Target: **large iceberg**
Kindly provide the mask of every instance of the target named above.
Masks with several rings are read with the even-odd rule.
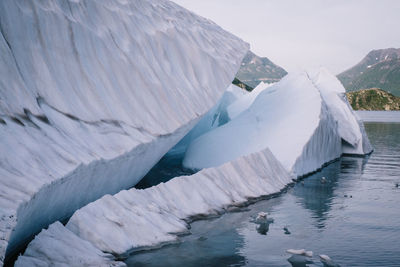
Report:
[[[243,110],[229,122],[222,126],[212,130],[194,140],[188,147],[183,162],[185,167],[195,169],[205,168],[219,165],[244,155],[262,150],[268,147],[276,157],[290,173],[296,177],[303,176],[316,170],[345,153],[358,154],[366,154],[372,150],[367,138],[354,113],[345,98],[343,87],[337,79],[325,70],[321,69],[310,73],[305,72],[290,74],[277,83],[259,93],[248,109]]]
[[[80,238],[63,226],[60,222],[56,222],[47,229],[43,230],[38,237],[33,240],[29,245],[29,249],[21,256],[18,259],[15,266],[43,267],[44,266],[95,266],[104,267],[115,266],[125,266],[124,262],[115,261],[114,256],[108,253],[105,253],[95,247],[89,242]],[[64,237],[61,239],[58,237],[60,236]]]
[[[214,106],[233,79],[243,57],[248,50],[248,45],[215,24],[165,0],[65,1],[25,1],[3,0],[0,4],[0,234],[0,266],[5,256],[17,251],[36,233],[54,221],[67,219],[75,210],[107,194],[113,194],[136,184],[157,161],[186,134],[209,109]]]
[[[212,214],[218,214],[231,207],[240,205],[250,199],[279,192],[283,188],[292,181],[291,177],[275,157],[266,149],[260,152],[241,157],[214,168],[204,169],[194,175],[177,177],[167,182],[142,190],[134,189],[124,190],[112,196],[107,195],[96,201],[91,203],[75,212],[63,230],[58,222],[50,226],[49,230],[42,231],[28,247],[24,255],[18,258],[16,266],[32,265],[36,262],[43,262],[48,265],[57,265],[65,263],[65,259],[73,258],[75,250],[70,251],[70,247],[84,248],[78,255],[82,265],[90,265],[108,260],[102,251],[122,258],[128,253],[134,251],[177,241],[177,233],[184,233],[188,231],[187,221],[194,217]],[[56,251],[49,250],[49,231],[53,242],[60,245]],[[81,258],[80,254],[87,255],[86,251],[86,246],[91,257]],[[71,233],[76,235],[73,239]],[[72,238],[76,243],[72,243]]]
[[[272,83],[270,84],[262,82],[260,82],[258,86],[257,86],[249,93],[245,94],[245,96],[241,97],[226,107],[226,113],[228,114],[229,120],[230,120],[238,116],[243,111],[248,109],[260,93],[269,87],[273,85]]]
[[[173,147],[168,153],[169,156],[175,156],[182,157],[186,150],[188,145],[194,140],[198,137],[226,123],[230,120],[230,115],[228,109],[231,106],[239,100],[246,99],[245,95],[250,95],[250,93],[235,85],[231,84],[224,93],[216,105],[205,114],[202,118],[186,136],[180,140],[178,144]]]
[[[361,155],[370,153],[372,151],[372,147],[364,129],[364,125],[355,113],[347,100],[345,93],[346,93],[345,89],[338,79],[332,75],[324,68],[320,68],[319,70],[315,70],[308,72],[313,83],[319,90],[328,107],[330,112],[338,123],[338,130],[342,140],[342,154],[348,154]]]

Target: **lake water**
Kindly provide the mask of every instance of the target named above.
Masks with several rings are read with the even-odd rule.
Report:
[[[365,122],[396,122],[400,123],[400,111],[356,111],[357,115]]]
[[[289,266],[287,249],[305,249],[314,251],[314,263],[307,266],[323,266],[316,255],[327,254],[337,263],[343,266],[400,266],[400,187],[396,187],[396,183],[400,183],[400,123],[365,123],[366,131],[376,151],[366,158],[344,157],[326,167],[319,172],[290,187],[286,191],[273,198],[257,202],[238,212],[225,214],[217,218],[198,221],[191,224],[190,235],[181,237],[181,242],[155,250],[134,254],[125,262],[131,266]],[[274,220],[271,224],[261,227],[252,222],[251,218],[261,211],[267,211]],[[327,183],[321,183],[321,177],[326,177]],[[395,117],[400,113],[388,114]],[[285,233],[284,226],[291,234]]]

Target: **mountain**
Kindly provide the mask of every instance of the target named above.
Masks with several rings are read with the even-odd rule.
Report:
[[[283,77],[288,73],[285,70],[279,66],[275,64],[266,57],[260,57],[249,51],[242,61],[241,66],[237,74],[236,73],[236,78],[251,87],[255,87],[262,81],[267,83],[271,83],[279,81]]]
[[[339,80],[342,82],[347,91],[354,91],[362,89],[375,88],[379,88],[389,92],[396,96],[400,96],[400,49],[389,48],[387,49],[374,50],[368,53],[368,54],[360,63],[338,75]]]
[[[397,97],[383,90],[376,88],[370,89],[365,89],[357,91],[349,92],[346,94],[349,102],[354,110],[400,110],[400,97]]]

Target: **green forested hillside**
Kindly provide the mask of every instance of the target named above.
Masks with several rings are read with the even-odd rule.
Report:
[[[397,97],[387,92],[377,88],[370,89],[365,89],[357,91],[349,92],[346,94],[349,102],[354,110],[400,110],[400,97]]]

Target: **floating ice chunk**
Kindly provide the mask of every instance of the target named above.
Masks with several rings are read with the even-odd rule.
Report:
[[[314,171],[345,153],[356,154],[366,154],[371,152],[372,148],[367,137],[362,124],[357,118],[344,96],[344,88],[336,78],[324,69],[309,73],[289,74],[279,82],[260,92],[252,104],[229,122],[199,137],[192,142],[187,149],[183,163],[186,168],[199,169],[218,165],[235,158],[268,147],[282,163],[294,176],[299,177]],[[240,103],[240,99],[232,104],[233,105]],[[242,97],[248,97],[251,93]]]
[[[322,254],[318,256],[321,258],[319,259],[326,261],[330,261],[331,259],[329,256]]]
[[[203,135],[194,140],[187,149],[183,163],[186,168],[198,169],[215,166],[247,154],[259,151],[268,147],[285,168],[295,176],[301,176],[316,170],[326,163],[341,156],[341,139],[337,130],[337,124],[328,109],[319,91],[313,84],[306,73],[289,74],[280,81],[260,93],[251,106],[230,122]]]
[[[311,251],[307,251],[304,249],[288,249],[286,252],[290,254],[297,255],[301,255],[309,257],[312,257],[313,256],[313,252]]]
[[[321,254],[323,255],[319,255],[320,259],[324,266],[325,267],[340,267],[340,265],[334,262],[329,256],[325,255]]]
[[[255,222],[258,223],[267,223],[268,221],[268,213],[266,212],[259,212],[257,215]]]

